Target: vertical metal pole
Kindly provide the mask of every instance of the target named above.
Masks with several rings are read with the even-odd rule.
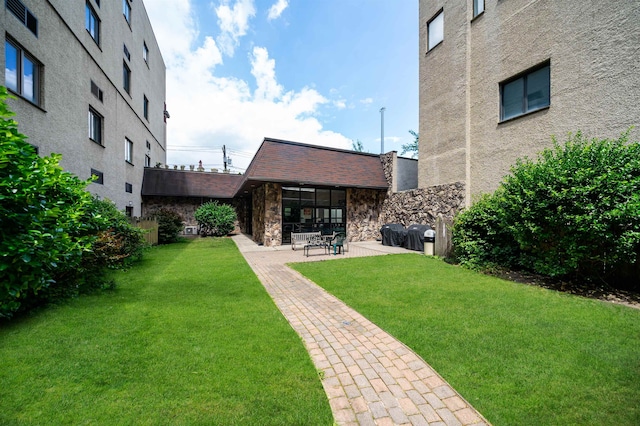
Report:
[[[384,154],[384,115],[385,107],[383,107],[380,109],[381,117],[381,154]]]
[[[227,169],[227,160],[226,151],[226,147],[227,146],[223,145],[223,157],[224,169],[225,173]]]

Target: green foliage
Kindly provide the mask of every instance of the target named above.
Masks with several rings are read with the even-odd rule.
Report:
[[[152,213],[158,221],[158,234],[159,244],[164,244],[176,242],[180,233],[184,226],[182,218],[177,212],[166,208],[161,208]]]
[[[358,152],[364,152],[364,148],[362,142],[359,140],[352,140],[352,150]]]
[[[409,130],[409,133],[415,138],[412,142],[405,144],[402,145],[402,150],[401,155],[403,155],[407,153],[411,153],[411,157],[414,158],[418,156],[419,148],[419,134],[413,130]]]
[[[83,253],[89,250],[95,237],[91,234],[92,224],[84,220],[91,215],[92,196],[85,190],[87,183],[64,171],[58,163],[62,156],[54,154],[49,157],[39,157],[32,146],[26,142],[26,137],[18,132],[17,123],[10,118],[14,115],[8,108],[5,101],[8,96],[5,88],[0,88],[0,317],[9,316],[18,309],[25,298],[51,285],[61,272],[72,270],[80,264]]]
[[[561,145],[554,139],[554,147],[543,151],[535,161],[526,158],[518,160],[502,183],[498,191],[459,215],[454,231],[454,243],[458,246],[457,253],[461,262],[481,265],[496,263],[510,266],[514,263],[523,268],[541,274],[557,277],[600,279],[610,283],[638,286],[638,256],[640,252],[640,143],[628,141],[629,130],[615,140],[588,139],[578,132]],[[480,224],[471,223],[474,219],[484,216],[489,218],[484,234]],[[501,247],[487,250],[487,246],[496,244]]]
[[[202,205],[196,210],[194,216],[200,227],[200,231],[202,235],[225,236],[234,230],[235,224],[237,217],[235,210],[232,206],[224,204],[219,204],[216,200]]]
[[[11,317],[15,312],[57,299],[71,296],[102,285],[102,269],[124,266],[129,259],[140,255],[144,242],[140,231],[128,225],[124,216],[112,204],[95,200],[85,189],[88,181],[82,181],[59,165],[60,155],[54,154],[48,157],[40,157],[19,132],[5,101],[8,96],[5,88],[0,87],[0,317]]]

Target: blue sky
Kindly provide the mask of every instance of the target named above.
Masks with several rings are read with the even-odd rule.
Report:
[[[243,172],[265,136],[349,149],[353,140],[360,140],[367,152],[380,153],[380,108],[385,107],[385,151],[398,150],[412,138],[408,130],[418,130],[418,1],[408,0],[144,0],[167,68],[167,105],[171,116],[167,126],[168,151],[167,162],[171,164],[197,164],[201,159],[205,167],[222,167],[221,146],[225,144],[233,160],[234,171]]]

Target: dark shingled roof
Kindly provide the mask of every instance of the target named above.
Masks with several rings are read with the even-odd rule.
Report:
[[[248,168],[245,174],[245,180],[252,181],[290,183],[311,185],[385,189],[389,187],[385,177],[381,160],[379,155],[311,145],[288,141],[265,138],[262,144]]]
[[[251,187],[264,182],[277,182],[283,184],[384,189],[388,187],[379,155],[311,145],[288,141],[266,138],[263,142],[244,175],[218,173],[183,171],[155,168],[145,168],[142,189],[142,196],[187,196],[229,199],[240,193],[249,191]]]
[[[142,190],[142,196],[186,196],[230,199],[234,197],[243,179],[243,175],[220,173],[199,172],[191,171],[180,171],[156,168],[146,168],[144,171]]]

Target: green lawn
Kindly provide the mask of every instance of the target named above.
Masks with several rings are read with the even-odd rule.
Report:
[[[483,275],[416,254],[408,254],[296,264],[292,266],[416,351],[494,425],[640,425],[640,310],[582,298],[526,285],[517,284]]]
[[[119,285],[115,291],[80,298],[0,327],[0,425],[90,424],[207,425],[331,425],[333,421],[329,405],[314,367],[299,338],[284,319],[230,239],[206,239],[154,248],[147,253],[144,260],[129,271],[115,274]]]

